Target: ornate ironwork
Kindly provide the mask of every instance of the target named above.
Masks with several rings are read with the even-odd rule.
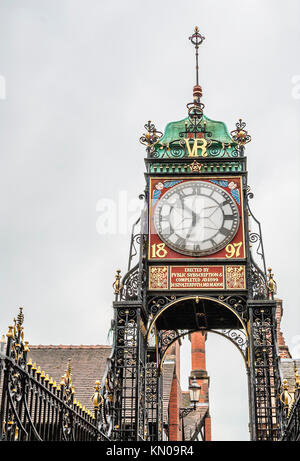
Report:
[[[155,149],[152,150],[149,157],[155,159],[185,159],[190,157],[186,144],[183,138],[174,140],[167,144],[158,143]],[[215,139],[198,138],[206,140],[205,149],[205,157],[199,156],[201,160],[209,158],[236,158],[240,157],[237,144],[233,142],[231,143],[225,143]],[[186,133],[205,133],[205,128],[201,122],[195,123],[191,123],[186,128]],[[185,133],[185,132],[182,132],[182,137]]]
[[[226,337],[239,348],[242,354],[243,354],[245,358],[247,355],[248,346],[249,346],[245,331],[241,329],[240,330],[228,329],[224,329],[220,330],[208,330],[208,332],[210,331],[215,333],[220,334],[225,337]]]
[[[236,129],[232,131],[230,133],[233,139],[238,145],[238,149],[241,156],[243,155],[244,151],[244,146],[251,141],[251,136],[247,133],[249,132],[244,129],[246,127],[246,123],[242,121],[241,117],[236,124]]]
[[[217,298],[221,301],[226,304],[233,309],[240,318],[244,320],[247,320],[248,316],[247,309],[247,305],[246,298],[243,296],[233,295],[223,296],[225,295],[221,295]]]
[[[160,295],[162,296],[156,296],[152,297],[149,299],[147,308],[149,314],[155,315],[167,304],[177,299],[177,296],[173,295],[167,296]]]
[[[122,289],[120,295],[120,299],[123,300],[138,300],[140,297],[140,289],[139,278],[140,280],[139,264],[135,266],[128,272],[127,273],[122,280]]]
[[[280,396],[280,400],[282,404],[284,417],[283,420],[283,431],[281,441],[300,441],[300,383],[298,370],[294,362],[294,366],[295,382],[293,392],[289,392],[288,385],[286,379],[283,383],[282,388],[282,392]]]
[[[66,371],[59,385],[27,357],[29,351],[28,342],[24,340],[24,333],[23,326],[24,316],[21,307],[19,314],[14,321],[14,325],[8,328],[6,352],[0,352],[0,368],[3,379],[1,393],[0,418],[1,425],[0,432],[0,439],[10,441],[29,441],[33,440],[40,441],[85,441],[110,440],[97,428],[95,416],[79,404],[74,398],[75,390],[72,384],[71,365],[69,361]]]
[[[159,376],[156,361],[153,361],[154,353],[151,361],[151,354],[147,353],[146,376],[146,397],[147,419],[148,424],[147,435],[147,439],[151,441],[156,440],[157,436],[157,427],[158,405]]]
[[[268,299],[269,292],[268,292],[266,276],[265,275],[253,260],[251,256],[251,264],[249,268],[249,289],[250,295],[252,299]]]
[[[251,335],[250,340],[250,361],[251,365],[250,369],[251,373],[250,377],[251,387],[250,403],[253,412],[251,429],[252,433],[252,440],[279,440],[281,436],[281,412],[279,400],[280,388],[281,383],[280,379],[278,361],[275,308],[277,304],[273,301],[249,301],[250,323]]]
[[[154,152],[154,147],[159,141],[162,135],[162,133],[156,129],[155,125],[150,121],[144,125],[146,132],[139,139],[140,143],[146,146],[146,150],[148,154],[149,155]]]
[[[115,311],[114,330],[115,344],[110,366],[110,374],[108,382],[111,382],[111,395],[112,407],[110,411],[113,416],[113,429],[112,438],[115,440],[144,440],[147,429],[145,386],[145,338],[144,340],[145,329],[141,315],[141,306],[134,301],[130,302],[122,301],[114,304]]]

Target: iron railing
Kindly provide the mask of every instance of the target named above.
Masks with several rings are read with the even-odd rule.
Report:
[[[95,399],[97,392],[97,382],[94,396],[94,412],[89,411],[75,399],[75,390],[72,384],[70,360],[64,375],[58,384],[28,358],[29,347],[27,341],[24,342],[23,324],[24,316],[20,307],[20,313],[14,321],[14,326],[8,327],[6,351],[0,351],[0,440],[9,441],[104,441],[110,439],[99,429],[103,418],[100,411],[101,401]]]

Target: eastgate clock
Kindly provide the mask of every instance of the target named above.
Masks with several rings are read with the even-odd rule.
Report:
[[[154,214],[154,223],[156,231],[162,241],[170,248],[184,255],[195,256],[209,255],[217,252],[226,246],[234,237],[239,227],[239,213],[236,205],[232,197],[222,188],[214,184],[204,181],[198,180],[196,181],[187,181],[176,185],[166,192],[158,202]]]

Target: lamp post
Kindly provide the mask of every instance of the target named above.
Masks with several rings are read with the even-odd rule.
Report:
[[[179,418],[181,419],[182,425],[182,440],[185,441],[184,426],[184,418],[191,413],[191,412],[196,410],[196,406],[199,401],[200,395],[201,386],[197,383],[196,378],[195,376],[194,376],[189,386],[189,389],[191,406],[182,408],[179,409]]]

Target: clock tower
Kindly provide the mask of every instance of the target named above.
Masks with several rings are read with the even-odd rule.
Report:
[[[243,356],[249,385],[249,426],[252,440],[277,440],[279,436],[278,396],[280,385],[277,348],[274,293],[275,284],[271,270],[267,274],[259,221],[252,214],[249,203],[253,195],[248,185],[245,145],[252,140],[242,119],[238,120],[235,129],[229,133],[225,124],[207,117],[204,112],[199,75],[198,52],[204,38],[196,27],[190,39],[195,48],[196,62],[196,81],[193,90],[193,100],[188,104],[186,117],[181,120],[169,123],[162,134],[149,120],[139,141],[146,146],[146,192],[141,197],[145,204],[143,212],[132,233],[128,271],[122,279],[118,270],[114,286],[115,293],[114,346],[110,363],[110,384],[115,396],[110,404],[111,429],[120,440],[161,440],[167,437],[167,423],[164,419],[162,387],[164,362],[169,349],[179,338],[197,331],[217,333],[233,343]],[[200,374],[196,379],[201,382]]]

